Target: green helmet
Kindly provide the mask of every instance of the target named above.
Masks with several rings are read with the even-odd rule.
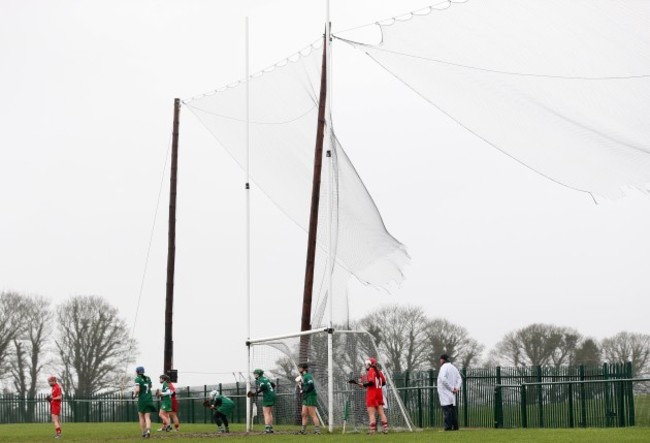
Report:
[[[264,371],[260,369],[256,369],[253,371],[253,375],[254,374],[258,376],[262,376],[264,372],[262,372]]]

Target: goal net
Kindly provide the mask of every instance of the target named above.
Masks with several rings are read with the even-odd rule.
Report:
[[[368,427],[368,418],[365,402],[365,389],[347,382],[352,379],[357,380],[365,374],[365,360],[376,356],[381,367],[381,360],[371,335],[364,331],[356,331],[320,329],[278,337],[257,339],[248,341],[251,369],[262,369],[265,376],[275,384],[276,402],[273,408],[274,425],[300,426],[302,400],[296,381],[298,374],[298,365],[305,362],[309,364],[309,371],[314,378],[318,397],[318,411],[322,426],[331,429],[338,428],[345,432],[366,431]],[[412,430],[412,424],[392,382],[391,374],[384,370],[387,380],[384,392],[386,405],[385,410],[391,430]],[[260,398],[253,398],[253,407],[248,410],[252,416],[249,421],[253,426],[264,423]],[[331,339],[331,345],[327,342]]]

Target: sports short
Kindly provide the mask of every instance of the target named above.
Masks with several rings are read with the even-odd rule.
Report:
[[[268,394],[263,396],[262,402],[262,406],[265,407],[271,407],[275,405],[276,400],[275,393],[271,393],[271,395]]]
[[[163,411],[167,412],[171,412],[173,409],[171,404],[162,404],[160,408]]]
[[[59,401],[54,402],[54,401],[50,403],[51,409],[51,415],[60,415],[61,411],[61,402]]]
[[[177,413],[178,411],[178,402],[175,397],[172,397],[172,407],[171,411]]]
[[[376,408],[384,405],[383,396],[381,389],[368,389],[366,396],[366,407],[372,407]]]
[[[310,396],[308,397],[304,397],[302,402],[304,406],[317,406],[317,397],[315,396]]]
[[[154,413],[157,411],[156,406],[152,403],[147,403],[143,404],[138,404],[138,412],[141,413]]]

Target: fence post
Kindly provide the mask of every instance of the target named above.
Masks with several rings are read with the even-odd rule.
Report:
[[[429,400],[429,425],[434,428],[435,420],[435,396],[436,392],[434,389],[434,384],[435,382],[432,368],[428,372],[429,379],[428,382],[430,387]]]
[[[614,392],[616,400],[616,412],[618,427],[625,427],[626,415],[624,409],[625,405],[624,396],[624,392],[626,388],[625,383],[619,380],[624,377],[623,368],[623,364],[618,363],[614,365],[614,378],[619,379],[615,382],[614,387]]]
[[[417,411],[418,426],[422,428],[423,426],[423,414],[422,393],[422,389],[418,388],[417,391],[417,403],[418,413]]]
[[[129,401],[131,402],[127,402],[126,414],[128,414],[125,417],[125,421],[128,421],[128,417],[131,417],[137,415],[135,414],[134,413],[134,406],[135,402],[133,401]]]
[[[409,391],[410,383],[409,371],[405,371],[405,383],[404,387],[408,389],[405,389],[404,391],[404,404],[408,404]]]
[[[611,399],[610,384],[607,382],[604,383],[605,411],[606,427],[612,427],[612,416]],[[609,366],[607,363],[603,363],[602,371],[603,379],[605,380],[609,380]]]
[[[539,427],[544,429],[544,421],[543,400],[543,396],[542,375],[542,369],[540,365],[537,365],[536,367],[538,387],[537,389],[539,416]]]
[[[235,383],[235,401],[234,399],[235,405],[234,410],[236,414],[236,419],[233,419],[233,422],[241,423],[241,400],[239,397],[240,390],[239,383],[237,380]]]
[[[496,370],[496,382],[494,396],[495,405],[494,410],[494,424],[495,428],[503,428],[503,413],[502,406],[501,381],[501,367],[497,365]]]
[[[465,367],[461,370],[462,382],[462,387],[463,409],[463,417],[464,427],[468,427],[468,402],[467,379],[467,371]]]
[[[203,398],[208,398],[208,394],[207,385],[204,385],[203,389],[204,393],[203,394]],[[207,423],[207,408],[203,408],[203,415],[204,423]],[[212,413],[210,413],[210,421],[212,421]]]
[[[568,398],[569,420],[569,426],[570,428],[574,428],[574,416],[573,395],[573,390],[572,386],[573,386],[571,382],[569,382],[568,387]]]
[[[633,381],[626,382],[627,389],[626,390],[627,394],[628,406],[628,424],[631,426],[635,426],[635,411],[634,396],[634,392]],[[626,378],[631,379],[634,377],[632,363],[629,361],[625,363],[625,368]]]
[[[586,428],[587,424],[586,400],[586,391],[585,382],[580,384],[581,408],[581,427]],[[585,367],[581,364],[579,367],[580,381],[584,382],[586,378],[585,373]]]
[[[191,423],[196,423],[195,413],[194,402],[193,400],[188,401],[190,405],[189,410],[190,408]],[[189,399],[191,399],[191,391],[189,386],[186,387],[187,393],[188,400]]]
[[[522,384],[520,388],[521,406],[521,424],[523,428],[527,428],[528,427],[527,422],[527,402],[526,389],[526,385]]]

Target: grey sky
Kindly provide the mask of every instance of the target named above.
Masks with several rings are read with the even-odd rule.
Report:
[[[6,0],[0,3],[0,118],[3,140],[0,152],[0,289],[45,296],[57,303],[72,295],[96,294],[107,298],[134,327],[141,348],[139,361],[152,375],[162,370],[167,221],[168,172],[166,168],[174,97],[189,98],[244,77],[244,17],[250,16],[250,67],[255,72],[299,50],[323,34],[325,3],[288,0],[238,2],[191,1],[56,1]],[[596,205],[590,198],[542,178],[478,140],[407,90],[360,52],[337,42],[333,62],[333,110],[336,132],[383,215],[388,230],[407,246],[412,259],[405,284],[391,295],[354,286],[351,313],[358,318],[381,304],[401,303],[421,306],[430,317],[444,317],[463,326],[489,349],[508,331],[537,321],[573,327],[598,340],[622,330],[647,333],[650,199],[640,194]],[[182,109],[181,124],[174,360],[183,385],[232,381],[231,372],[245,370],[245,298],[244,175],[188,110]],[[252,261],[253,337],[286,333],[299,329],[306,236],[263,197],[252,193]],[[334,32],[426,6],[428,1],[332,0],[331,11]],[[147,271],[145,262],[161,180],[163,184]],[[143,274],[144,282],[137,321],[135,315]]]

